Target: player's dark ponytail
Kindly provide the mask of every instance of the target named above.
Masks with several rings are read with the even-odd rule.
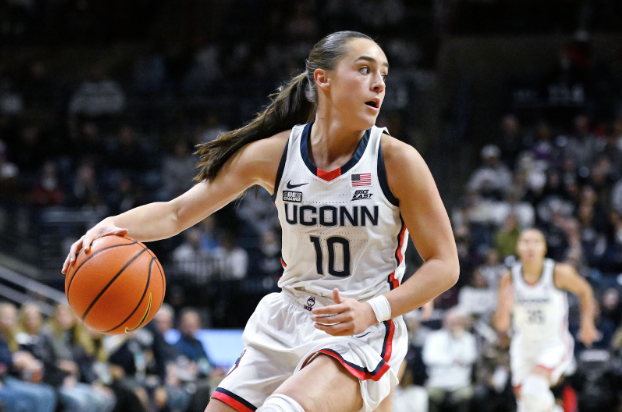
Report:
[[[356,38],[373,39],[361,33],[350,31],[343,31],[331,34],[319,41],[313,48],[306,63],[306,71],[291,79],[288,84],[278,89],[276,93],[270,95],[271,103],[248,124],[238,129],[222,133],[218,138],[210,142],[198,144],[196,154],[201,155],[196,168],[200,170],[195,178],[196,182],[213,180],[225,163],[235,152],[248,143],[259,140],[289,129],[298,124],[306,123],[312,120],[316,113],[317,95],[314,78],[314,73],[316,69],[330,70],[334,68],[341,57],[347,53],[345,46],[349,40]]]

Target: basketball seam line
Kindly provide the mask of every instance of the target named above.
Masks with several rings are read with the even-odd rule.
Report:
[[[127,318],[123,320],[120,324],[108,330],[101,332],[102,333],[107,333],[113,330],[118,328],[128,321],[138,309],[143,301],[147,291],[149,287],[152,267],[155,258],[152,258],[150,262],[149,268],[148,277],[145,288],[141,297],[137,305]]]
[[[131,260],[127,262],[124,266],[110,281],[100,292],[92,302],[83,315],[81,319],[83,322],[91,309],[98,300],[105,292],[116,279],[122,274],[125,269],[143,253],[148,249],[144,248],[134,256]]]
[[[83,262],[80,265],[75,271],[67,287],[66,294],[68,298],[70,288],[72,283],[81,267],[85,264],[92,258],[100,253],[113,248],[124,246],[128,246],[133,245],[139,243],[135,240],[134,242],[126,244],[109,246],[110,247],[105,248],[94,253],[90,256]]]

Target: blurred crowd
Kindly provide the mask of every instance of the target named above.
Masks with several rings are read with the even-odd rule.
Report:
[[[557,129],[544,120],[532,125],[523,125],[515,114],[509,114],[501,118],[499,138],[481,148],[481,162],[468,179],[463,197],[451,213],[461,266],[460,280],[457,285],[436,299],[436,308],[445,312],[438,322],[420,322],[418,318],[410,316],[412,338],[409,365],[415,384],[401,389],[400,394],[411,403],[428,404],[431,412],[441,410],[464,411],[514,411],[508,356],[509,337],[498,335],[491,326],[491,318],[496,308],[499,278],[516,260],[516,245],[521,229],[536,226],[545,233],[550,259],[571,264],[593,287],[598,305],[596,313],[597,340],[589,349],[577,340],[575,348],[575,364],[556,391],[566,411],[618,411],[622,404],[622,306],[619,295],[622,290],[621,220],[622,166],[622,115],[609,123],[596,123],[585,112],[575,116],[569,129]],[[569,327],[575,337],[579,326],[578,300],[571,295]],[[403,411],[415,411],[405,406]]]
[[[164,304],[153,321],[140,330],[126,334],[105,336],[88,329],[77,319],[68,305],[58,304],[53,315],[46,319],[35,301],[26,303],[19,308],[3,301],[0,305],[0,410],[8,412],[153,412],[157,411],[178,412],[202,412],[209,400],[210,392],[224,376],[226,371],[211,362],[207,352],[195,335],[201,326],[201,312],[188,308],[176,314],[169,305]],[[179,332],[174,340],[164,337],[174,326]]]
[[[378,123],[425,154],[425,143],[418,135],[415,109],[419,91],[431,80],[423,72],[434,67],[438,44],[434,24],[446,25],[452,10],[478,11],[500,2],[369,0],[287,2],[283,0],[198,2],[146,2],[0,0],[0,41],[11,46],[0,49],[0,207],[9,202],[36,210],[52,209],[88,212],[100,217],[119,213],[148,202],[169,200],[191,187],[195,171],[194,145],[210,140],[251,118],[278,84],[301,71],[310,46],[326,33],[343,28],[359,30],[378,38],[391,61],[390,90]],[[513,262],[519,230],[535,225],[546,234],[549,257],[572,264],[593,286],[599,304],[596,323],[601,337],[590,349],[576,344],[576,367],[556,390],[567,411],[615,411],[620,409],[622,357],[622,179],[622,115],[604,121],[579,112],[568,127],[555,118],[532,122],[512,113],[501,118],[499,134],[481,149],[481,160],[464,186],[464,194],[450,212],[462,270],[458,285],[436,299],[432,318],[424,320],[417,312],[406,315],[412,339],[401,383],[394,396],[394,412],[456,411],[507,412],[516,408],[509,379],[508,336],[498,336],[489,324],[496,306],[498,278]],[[274,289],[282,272],[280,230],[273,202],[266,191],[253,191],[179,236],[149,245],[165,265],[168,281],[167,302],[153,322],[135,333],[104,337],[86,330],[65,304],[46,320],[36,304],[0,303],[0,403],[7,412],[202,411],[224,370],[211,362],[195,333],[224,319],[229,327],[242,327],[254,304],[237,305],[241,292],[255,284],[261,295]],[[595,1],[572,2],[583,24],[577,26],[575,17],[559,17],[559,27],[588,28],[617,14],[590,12]],[[466,12],[457,21],[457,31],[474,31]],[[577,301],[571,299],[571,332],[578,330]],[[167,341],[165,335],[173,326],[181,332],[180,341]],[[67,234],[66,243],[75,241],[75,234]],[[521,26],[516,31],[538,32]]]

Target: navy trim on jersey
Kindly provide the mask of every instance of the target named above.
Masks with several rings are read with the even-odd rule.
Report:
[[[379,373],[381,369],[386,363],[384,359],[380,361],[374,370],[372,371],[366,368],[345,360],[341,355],[334,350],[329,348],[325,348],[320,350],[321,351],[329,352],[333,354],[337,357],[344,363],[357,370],[370,375],[373,376]]]
[[[378,161],[377,170],[379,182],[383,192],[388,201],[395,206],[399,206],[399,200],[394,196],[389,187],[386,172],[382,151],[382,145],[379,141],[378,154]]]
[[[387,344],[389,340],[389,336],[391,335],[391,326],[389,322],[387,321],[383,321],[386,330],[385,337],[384,337],[382,350],[380,356],[384,359],[386,354],[387,348]]]
[[[320,349],[318,352],[332,356],[340,361],[344,367],[350,371],[356,378],[363,380],[369,379],[378,380],[390,367],[387,362],[389,361],[392,355],[392,342],[395,330],[393,320],[383,321],[386,331],[384,338],[382,350],[380,355],[382,359],[372,371],[367,368],[345,360],[340,354],[333,349],[329,348]]]
[[[258,409],[255,406],[241,397],[221,387],[219,387],[214,391],[224,394],[245,406],[247,408],[253,411],[255,411]]]
[[[364,134],[354,154],[342,167],[329,172],[319,169],[313,162],[309,153],[309,142],[313,121],[305,126],[301,135],[301,141],[300,145],[302,158],[310,171],[317,176],[329,181],[339,176],[344,174],[352,168],[360,159],[363,155],[368,144],[371,133],[371,129],[368,129]]]
[[[289,140],[288,140],[285,146],[279,165],[278,169],[274,188],[274,193],[273,191],[272,198],[273,202],[275,202],[277,196],[280,183],[285,165],[287,157],[288,146],[289,144]]]

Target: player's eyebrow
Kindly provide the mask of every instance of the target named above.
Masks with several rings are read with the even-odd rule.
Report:
[[[377,63],[376,59],[372,58],[374,57],[366,56],[361,56],[354,61],[356,62],[359,60],[363,60],[368,61],[373,63]],[[382,65],[388,68],[389,68],[389,66],[388,62],[383,62]]]

